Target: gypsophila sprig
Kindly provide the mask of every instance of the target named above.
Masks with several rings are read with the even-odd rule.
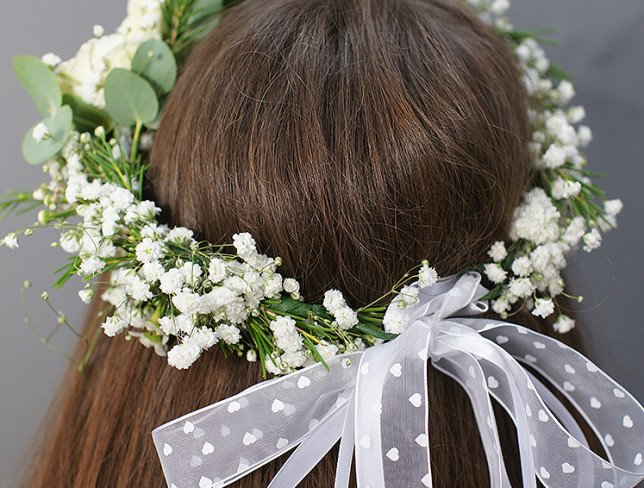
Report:
[[[214,27],[220,14],[237,0],[207,3],[190,0],[129,0],[127,17],[112,35],[97,24],[93,36],[72,59],[64,61],[51,52],[42,57],[18,56],[13,61],[16,74],[36,103],[44,118],[29,129],[21,146],[26,160],[32,164],[42,163],[49,180],[31,192],[13,192],[0,199],[0,215],[39,208],[34,225],[11,232],[0,241],[3,246],[18,249],[21,239],[46,226],[60,230],[60,238],[52,244],[71,256],[57,271],[56,287],[62,286],[75,274],[86,282],[78,294],[82,303],[89,303],[96,295],[96,278],[108,279],[99,297],[107,304],[101,328],[106,335],[135,339],[166,357],[171,367],[187,369],[207,350],[216,345],[251,362],[258,362],[265,373],[280,374],[394,338],[410,325],[409,309],[418,301],[420,292],[438,282],[438,272],[425,260],[402,277],[386,294],[366,306],[354,308],[339,289],[326,291],[322,305],[304,302],[298,281],[277,272],[282,260],[261,254],[251,234],[241,231],[228,244],[199,241],[191,229],[160,224],[160,207],[145,198],[144,182],[148,156],[164,101],[174,85],[181,62],[197,40]],[[556,298],[565,291],[561,274],[568,253],[579,246],[589,252],[601,246],[602,234],[614,226],[622,205],[620,199],[606,200],[603,191],[592,182],[583,150],[592,139],[590,128],[580,124],[586,115],[583,107],[569,105],[575,89],[561,70],[549,62],[534,33],[515,30],[505,15],[510,3],[506,0],[466,0],[510,47],[521,69],[530,102],[529,117],[533,129],[531,147],[536,170],[534,182],[516,209],[508,239],[492,243],[488,251],[489,261],[466,267],[482,272],[493,286],[485,298],[491,300],[492,310],[504,317],[524,308],[544,319],[559,310]],[[574,328],[574,320],[560,313],[553,327],[561,334]]]

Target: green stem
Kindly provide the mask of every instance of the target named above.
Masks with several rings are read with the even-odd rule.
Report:
[[[134,161],[136,156],[138,152],[138,148],[142,127],[142,122],[139,120],[137,120],[132,140],[131,148],[130,153],[130,161]]]

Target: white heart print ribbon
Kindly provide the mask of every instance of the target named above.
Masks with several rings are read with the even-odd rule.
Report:
[[[558,341],[515,324],[474,317],[487,310],[487,303],[479,299],[487,293],[477,272],[444,278],[420,293],[420,301],[412,310],[411,326],[394,341],[328,360],[329,372],[320,363],[288,375],[260,383],[232,397],[189,414],[154,429],[153,436],[169,488],[209,488],[225,486],[296,447],[269,487],[295,487],[336,443],[341,440],[335,483],[336,488],[347,488],[354,453],[358,487],[432,487],[427,397],[428,388],[427,361],[431,360],[434,367],[455,379],[466,390],[471,400],[488,463],[491,488],[510,486],[501,450],[491,399],[495,399],[509,414],[517,428],[523,478],[525,487],[536,487],[536,478],[546,487],[567,488],[588,487],[611,488],[633,487],[644,478],[644,410],[635,398],[581,354]],[[607,461],[591,452],[578,424],[563,405],[522,363],[537,371],[574,405],[601,441]]]

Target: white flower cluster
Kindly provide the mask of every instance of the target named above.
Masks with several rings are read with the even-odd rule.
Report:
[[[386,332],[394,334],[399,334],[405,331],[409,325],[410,317],[409,313],[405,312],[408,307],[412,306],[418,302],[420,293],[422,289],[429,287],[436,283],[438,279],[438,275],[435,269],[424,262],[418,273],[418,281],[409,285],[404,285],[392,302],[392,305],[398,305],[388,307],[383,319],[383,325]]]
[[[325,294],[323,304],[325,308],[335,319],[335,323],[341,330],[348,330],[358,324],[358,320],[357,313],[347,305],[342,293],[338,290],[328,290]]]
[[[110,300],[113,295],[134,302],[134,307],[139,308],[158,294],[166,295],[171,305],[169,313],[154,320],[149,318],[146,327],[166,341],[169,336],[177,337],[179,341],[168,353],[168,363],[180,369],[187,368],[206,350],[220,341],[230,346],[239,345],[245,322],[263,300],[279,298],[284,288],[284,281],[276,269],[276,260],[258,253],[253,238],[247,233],[234,235],[233,244],[241,261],[234,258],[210,257],[202,263],[165,258],[175,255],[167,251],[177,245],[196,252],[199,246],[189,229],[179,227],[172,229],[147,222],[141,229],[146,234],[135,247],[135,255],[140,264],[139,270],[119,269],[113,273],[108,291],[104,293],[104,299],[115,305],[116,300]],[[284,351],[283,360],[291,367],[300,367],[305,359],[301,339],[296,333],[289,335],[286,331],[295,331],[282,321],[274,321],[271,326],[277,347]],[[128,325],[124,319],[117,328],[110,322],[104,331],[109,334],[118,333]],[[290,289],[299,290],[299,285],[289,280]],[[119,310],[129,307],[118,307],[114,316],[119,316]]]
[[[101,107],[105,106],[103,87],[104,81],[111,69],[116,68],[122,68],[129,69],[135,53],[139,45],[147,40],[161,38],[161,10],[162,0],[128,0],[127,16],[118,28],[115,33],[104,35],[104,29],[100,26],[94,26],[94,37],[82,45],[74,57],[62,63],[59,57],[51,53],[46,54],[41,60],[54,68],[66,82],[71,93],[78,96],[86,102]]]
[[[265,360],[265,366],[270,373],[277,374],[293,368],[298,368],[304,365],[307,358],[302,337],[296,328],[296,324],[295,320],[287,316],[280,316],[273,320],[269,326],[274,335],[275,344],[282,353],[278,358],[274,356]]]
[[[523,300],[536,316],[546,317],[555,312],[553,299],[564,291],[564,283],[560,273],[566,264],[565,256],[583,241],[583,249],[589,252],[601,244],[601,232],[616,226],[615,218],[623,206],[619,200],[604,201],[603,214],[594,219],[569,210],[580,202],[572,203],[591,182],[580,169],[587,163],[580,149],[588,145],[592,137],[590,129],[582,125],[575,128],[586,116],[582,106],[566,107],[575,94],[574,86],[566,80],[555,83],[551,76],[552,67],[543,50],[534,38],[527,37],[515,46],[515,54],[523,73],[524,84],[529,95],[535,102],[532,106],[542,106],[541,110],[532,109],[528,112],[533,129],[531,146],[537,168],[547,186],[536,186],[527,192],[515,213],[509,237],[513,248],[511,259],[507,259],[508,253],[503,242],[494,243],[488,253],[493,261],[484,265],[484,273],[491,282],[504,287],[492,305],[494,311],[505,317],[515,303]],[[492,8],[492,2],[484,0],[467,0],[476,7],[487,11],[490,16],[497,19],[496,26],[509,31],[512,26],[502,18],[503,13]],[[574,327],[574,321],[562,314],[555,324],[556,330],[564,332]]]

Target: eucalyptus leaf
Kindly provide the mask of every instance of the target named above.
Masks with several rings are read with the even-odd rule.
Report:
[[[172,88],[176,80],[177,72],[177,65],[173,53],[166,43],[162,41],[153,39],[145,42],[139,46],[132,61],[131,70],[143,77],[158,89],[162,93],[168,93]]]
[[[56,77],[49,67],[42,62],[38,57],[31,55],[21,55],[13,57],[12,64],[16,76],[23,87],[32,99],[40,112],[44,115],[48,115],[53,113],[61,106],[62,100],[61,91]]]
[[[101,126],[108,130],[112,127],[112,123],[110,115],[105,111],[93,105],[87,103],[78,97],[70,94],[63,94],[63,103],[71,107],[73,114],[73,119],[74,125],[79,132],[92,132],[96,127]]]
[[[49,134],[42,141],[36,141],[33,136],[33,131],[37,124],[32,127],[27,133],[24,138],[21,147],[23,155],[26,161],[31,164],[38,164],[43,162],[52,157],[62,149],[68,138],[72,127],[72,111],[70,107],[66,105],[61,107],[51,115],[45,118],[42,122],[46,127]]]
[[[147,123],[153,121],[158,114],[159,104],[154,88],[142,77],[128,70],[120,68],[115,68],[107,76],[104,89],[105,93],[106,108],[116,123],[125,126],[132,126],[138,123]]]

